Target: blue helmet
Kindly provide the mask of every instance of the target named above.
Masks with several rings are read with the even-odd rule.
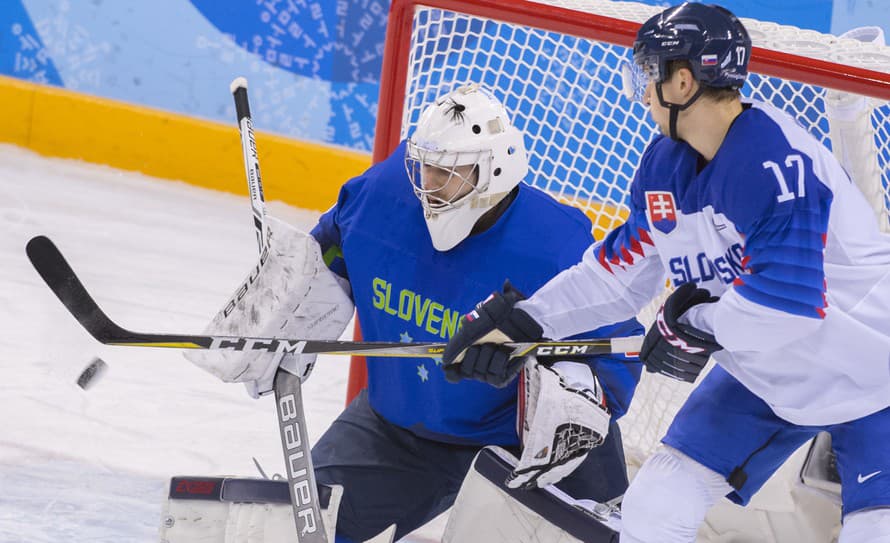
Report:
[[[662,82],[667,74],[667,62],[674,60],[685,60],[690,63],[693,76],[702,84],[710,87],[739,89],[743,86],[748,72],[747,67],[751,51],[751,39],[741,22],[729,11],[719,6],[688,2],[667,9],[646,21],[638,32],[633,47],[634,62],[656,83]]]

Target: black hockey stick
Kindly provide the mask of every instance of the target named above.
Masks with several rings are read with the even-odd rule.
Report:
[[[28,257],[43,280],[80,324],[98,341],[107,345],[153,347],[188,349],[223,349],[241,351],[258,351],[314,354],[363,355],[394,357],[440,357],[446,343],[356,342],[352,341],[257,337],[171,334],[135,332],[124,328],[111,320],[97,304],[53,242],[45,236],[36,236],[29,241],[26,247]],[[514,350],[513,356],[565,357],[638,352],[642,341],[641,335],[631,337],[588,340],[546,341],[531,343],[505,343]]]
[[[279,428],[298,543],[329,543],[323,521],[311,456],[311,449],[307,432],[301,392],[301,378],[285,369],[279,368],[272,383],[276,400]],[[246,174],[256,233],[261,267],[268,254],[271,232],[266,220],[266,211],[256,144],[249,107],[246,78],[240,77],[231,82],[230,89],[233,95],[239,127]]]

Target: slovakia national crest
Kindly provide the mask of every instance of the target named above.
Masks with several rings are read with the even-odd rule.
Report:
[[[651,225],[660,232],[667,234],[674,230],[676,226],[676,208],[672,193],[661,191],[646,191],[646,197],[648,218]]]

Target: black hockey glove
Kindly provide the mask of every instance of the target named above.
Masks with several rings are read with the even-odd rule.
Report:
[[[448,381],[454,383],[467,378],[483,381],[499,388],[504,386],[514,378],[523,366],[524,358],[510,358],[511,350],[499,344],[507,342],[536,342],[543,338],[543,328],[525,312],[513,306],[525,297],[508,282],[504,284],[503,293],[494,293],[461,320],[461,327],[446,346],[443,356],[445,376]]]
[[[690,383],[694,382],[705,366],[713,353],[723,349],[716,341],[715,337],[692,326],[678,322],[678,318],[696,304],[717,302],[718,298],[710,295],[709,291],[696,287],[694,283],[685,283],[676,289],[667,299],[657,313],[655,321],[646,334],[639,357],[649,372],[660,373],[672,378]]]

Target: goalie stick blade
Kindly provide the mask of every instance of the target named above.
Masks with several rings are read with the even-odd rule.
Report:
[[[26,253],[33,266],[47,285],[75,318],[92,336],[102,343],[107,343],[116,336],[126,335],[126,331],[116,325],[99,307],[90,295],[56,246],[48,237],[40,235],[31,239],[26,246]]]
[[[140,334],[120,327],[105,314],[89,293],[57,247],[48,237],[40,235],[33,238],[26,244],[26,253],[33,266],[47,285],[78,322],[100,343],[114,345],[167,347],[176,348],[209,348],[214,337],[206,336],[185,336],[162,334]]]

